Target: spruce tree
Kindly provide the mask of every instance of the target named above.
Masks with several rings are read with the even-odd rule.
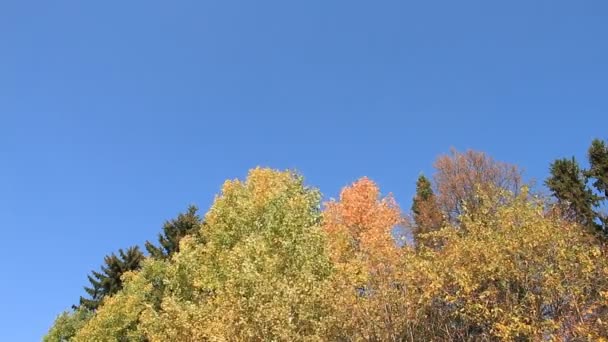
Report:
[[[421,214],[421,210],[420,206],[422,201],[426,201],[434,196],[432,188],[431,183],[424,175],[420,175],[417,180],[416,185],[416,194],[413,200],[412,209],[413,214],[414,212],[415,217]]]
[[[597,227],[595,222],[596,214],[593,209],[598,203],[599,199],[587,185],[586,180],[585,171],[581,169],[574,157],[570,159],[558,159],[550,165],[550,176],[545,182],[545,184],[557,199],[565,214],[569,218],[587,227]]]
[[[594,139],[588,151],[588,156],[590,168],[586,173],[587,177],[593,180],[593,187],[601,194],[600,201],[603,202],[608,198],[608,147],[603,140]],[[598,218],[601,223],[601,228],[604,233],[608,233],[608,217],[605,212],[598,212],[597,213]]]
[[[151,257],[158,259],[166,259],[175,253],[179,251],[179,243],[182,238],[197,231],[201,224],[201,219],[197,214],[198,208],[192,204],[185,213],[180,213],[177,218],[166,222],[163,226],[163,232],[158,236],[159,245],[157,246],[148,241],[144,244]]]
[[[421,243],[419,235],[439,229],[443,222],[443,216],[437,204],[431,183],[424,175],[420,175],[416,183],[416,194],[413,200],[411,210],[412,210],[415,226],[412,233],[417,243]]]
[[[590,169],[586,173],[586,175],[594,180],[593,185],[598,192],[602,193],[603,196],[608,197],[608,146],[602,141],[598,139],[594,139],[588,151],[588,156],[590,165]]]
[[[99,306],[101,302],[106,296],[110,296],[118,292],[122,287],[122,282],[121,277],[125,272],[139,269],[144,257],[138,246],[130,247],[125,251],[120,249],[117,255],[114,253],[105,257],[100,271],[92,271],[88,277],[91,287],[85,287],[85,291],[90,298],[80,297],[80,307],[90,310],[96,310]]]

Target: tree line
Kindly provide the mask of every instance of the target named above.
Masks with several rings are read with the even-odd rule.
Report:
[[[607,252],[608,218],[603,210],[608,194],[608,149],[604,141],[594,139],[588,151],[588,167],[583,169],[573,157],[553,161],[545,184],[551,195],[537,191],[524,179],[518,166],[498,161],[479,151],[453,151],[436,159],[433,176],[419,176],[410,211],[404,212],[390,194],[384,196],[375,182],[364,177],[343,188],[338,199],[321,204],[321,191],[306,184],[299,173],[262,168],[251,169],[246,179],[226,181],[211,207],[202,218],[194,205],[164,224],[156,242],[146,241],[144,254],[137,245],[106,256],[100,269],[91,272],[79,303],[57,317],[44,341],[419,341],[563,340],[572,341],[608,338],[608,267]],[[401,244],[394,230],[399,227],[412,233],[413,241]]]

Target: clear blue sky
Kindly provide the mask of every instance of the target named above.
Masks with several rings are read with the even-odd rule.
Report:
[[[557,157],[575,155],[582,158],[592,137],[608,138],[608,1],[314,1],[47,1],[3,0],[0,4],[0,214],[2,247],[0,251],[0,341],[37,341],[45,333],[57,314],[77,301],[89,271],[99,266],[105,254],[155,237],[164,221],[195,202],[205,211],[225,178],[243,177],[255,165],[298,169],[328,196],[336,196],[340,188],[364,174],[379,182],[384,192],[393,192],[403,207],[408,208],[418,173],[431,171],[433,159],[451,147],[484,150],[496,158],[521,165],[533,179],[544,180],[549,162]]]

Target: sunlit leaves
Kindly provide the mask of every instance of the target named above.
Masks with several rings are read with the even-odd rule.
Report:
[[[483,204],[476,208],[475,216],[466,212],[460,217],[461,225],[466,227],[466,233],[458,229],[447,228],[432,234],[441,235],[445,244],[441,251],[421,251],[421,256],[430,261],[425,266],[438,281],[438,286],[429,286],[425,308],[438,326],[437,333],[461,339],[479,339],[498,338],[508,340],[526,339],[537,340],[550,335],[558,339],[575,334],[572,328],[577,319],[577,311],[587,307],[598,298],[594,289],[606,286],[602,279],[602,267],[597,266],[606,258],[598,248],[593,248],[592,238],[575,226],[544,213],[544,202],[529,199],[525,192],[518,196],[502,193],[501,199],[511,198],[497,207],[487,195],[480,194]],[[451,327],[442,333],[441,324]]]
[[[328,203],[324,214],[324,229],[330,236],[329,241],[333,245],[332,254],[336,260],[345,260],[346,256],[357,257],[367,256],[370,262],[383,262],[395,258],[397,249],[395,242],[391,234],[393,229],[401,222],[401,213],[392,196],[381,198],[377,185],[367,178],[363,178],[341,191],[339,202],[333,201]]]
[[[171,240],[170,249],[160,257],[147,257],[140,269],[122,275],[122,290],[105,297],[96,312],[78,311],[61,315],[45,339],[51,341],[325,341],[580,340],[597,340],[608,336],[608,261],[606,250],[587,230],[547,209],[547,199],[531,195],[527,187],[519,187],[519,172],[509,165],[497,163],[482,154],[470,152],[440,158],[434,193],[430,181],[421,179],[413,208],[417,224],[428,228],[417,231],[418,247],[398,246],[392,232],[405,221],[392,195],[383,196],[375,183],[365,177],[344,188],[338,200],[330,200],[322,211],[319,191],[305,185],[302,177],[296,173],[259,168],[250,171],[245,180],[227,180],[204,218],[205,225],[189,224],[195,230]]]
[[[57,317],[52,327],[48,333],[43,339],[44,342],[60,342],[69,341],[87,322],[93,315],[93,312],[83,308],[79,308],[71,312],[64,312]]]
[[[145,309],[153,309],[162,295],[162,286],[166,265],[164,261],[149,259],[144,262],[142,269],[138,273],[128,272],[123,276],[124,288],[114,296],[105,298],[101,306],[92,318],[77,333],[73,341],[146,341],[145,334],[140,323],[140,318]]]
[[[331,254],[337,270],[332,278],[331,299],[334,310],[334,320],[328,324],[327,332],[329,340],[347,338],[389,340],[397,336],[395,323],[403,319],[403,308],[399,300],[402,293],[398,285],[398,268],[401,252],[391,234],[393,230],[401,221],[400,211],[392,196],[381,197],[377,185],[367,178],[363,178],[342,190],[339,201],[329,202],[324,213],[324,225]]]
[[[299,340],[317,336],[321,319],[326,315],[323,285],[330,272],[330,263],[326,256],[322,231],[318,225],[320,217],[320,194],[316,190],[304,186],[302,177],[291,172],[283,172],[267,169],[253,169],[245,181],[227,181],[205,218],[206,226],[202,234],[207,244],[199,244],[192,238],[185,239],[168,272],[167,286],[169,295],[164,298],[159,311],[146,313],[145,319],[153,323],[150,329],[152,340],[175,340],[190,335],[194,340],[209,339],[232,340]],[[155,326],[163,328],[153,330]]]

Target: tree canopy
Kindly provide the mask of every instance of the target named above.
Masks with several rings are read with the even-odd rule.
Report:
[[[599,203],[606,195],[606,145],[594,140],[589,151],[590,168],[582,169],[574,159],[560,159],[551,164],[547,185],[556,199],[530,189],[517,166],[497,161],[480,152],[470,151],[440,156],[433,177],[419,176],[410,212],[403,212],[391,193],[383,193],[377,183],[364,176],[342,189],[338,198],[322,203],[321,193],[296,172],[261,168],[251,169],[245,179],[227,180],[202,218],[194,206],[165,223],[156,245],[146,242],[147,256],[134,247],[108,256],[102,269],[90,276],[89,299],[83,299],[80,306],[59,315],[44,340],[49,342],[68,341],[467,341],[606,340],[608,332],[608,251],[604,239],[588,226],[603,224]],[[401,227],[414,230],[414,244],[398,244],[394,229]]]
[[[558,202],[558,208],[564,216],[589,228],[595,229],[604,234],[608,234],[608,216],[603,210],[603,205],[608,197],[608,148],[603,140],[594,139],[589,147],[587,155],[590,168],[586,169],[581,167],[574,157],[555,160],[550,167],[550,175],[544,182]]]

